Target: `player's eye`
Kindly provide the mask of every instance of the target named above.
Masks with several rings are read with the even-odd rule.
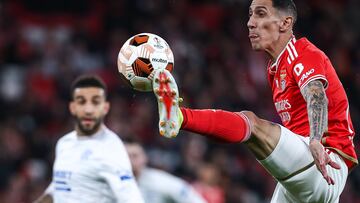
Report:
[[[258,11],[257,14],[259,17],[264,17],[266,14],[266,12],[262,11]]]
[[[83,105],[87,102],[83,99],[76,99],[76,103],[80,105]]]
[[[94,99],[93,101],[92,99],[92,104],[95,105],[99,105],[101,101],[99,100],[101,99]]]

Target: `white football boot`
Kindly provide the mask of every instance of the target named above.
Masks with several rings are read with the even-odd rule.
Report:
[[[179,98],[179,94],[177,85],[175,80],[169,71],[165,69],[158,69],[154,70],[153,83],[153,90],[158,102],[159,120],[159,131],[160,135],[168,138],[172,138],[176,137],[179,132],[183,120],[183,116],[179,107],[179,102],[181,102],[181,98]]]

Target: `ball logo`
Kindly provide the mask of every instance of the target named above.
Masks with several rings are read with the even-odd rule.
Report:
[[[153,75],[151,75],[152,71],[156,69],[166,69],[172,72],[174,61],[174,57],[168,43],[161,37],[151,33],[141,33],[136,35],[129,38],[123,45],[119,52],[117,63],[119,73],[126,83],[128,85],[135,90],[142,91],[146,92],[153,91],[152,86],[152,81],[151,79]],[[87,153],[83,156],[86,157]]]
[[[159,48],[157,49],[162,49],[165,47],[161,44],[161,40],[160,42],[159,38],[155,37],[154,40],[155,42],[154,47]]]
[[[151,61],[153,62],[166,63],[167,63],[167,60],[160,58],[152,58]]]

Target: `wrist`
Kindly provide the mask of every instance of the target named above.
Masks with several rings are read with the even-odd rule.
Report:
[[[309,143],[310,145],[317,144],[321,144],[320,140],[318,140],[313,138],[309,140],[311,141]]]

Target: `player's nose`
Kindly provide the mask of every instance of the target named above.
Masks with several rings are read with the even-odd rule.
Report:
[[[94,107],[90,104],[86,104],[84,107],[84,112],[87,114],[92,114],[94,111]]]
[[[256,26],[255,22],[252,16],[251,16],[248,21],[247,24],[248,29],[250,30],[255,28]]]

